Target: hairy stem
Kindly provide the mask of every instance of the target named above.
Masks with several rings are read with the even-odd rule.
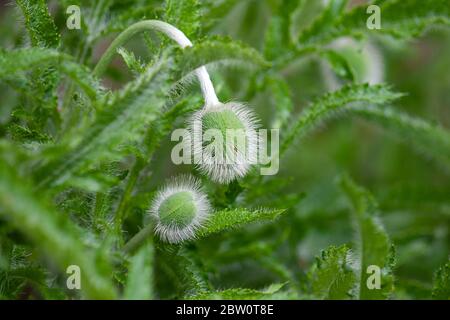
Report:
[[[124,220],[128,205],[131,198],[131,195],[137,180],[140,172],[144,165],[144,161],[138,158],[137,158],[129,174],[128,180],[118,206],[115,219],[117,228],[120,228],[123,220]]]
[[[94,70],[94,75],[99,76],[103,73],[117,51],[117,49],[128,41],[133,36],[144,31],[155,30],[163,33],[176,42],[183,48],[187,47],[192,45],[191,41],[186,37],[182,31],[167,23],[156,20],[146,20],[134,24],[129,27],[118,36],[111,44],[99,61]],[[215,106],[219,103],[216,93],[205,66],[202,66],[194,70],[199,80],[205,103],[205,107]]]
[[[123,248],[123,252],[127,254],[131,253],[134,251],[150,237],[153,233],[153,224],[149,223],[135,235],[125,244]]]

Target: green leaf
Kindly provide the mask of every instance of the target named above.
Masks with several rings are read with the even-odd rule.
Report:
[[[283,209],[263,209],[251,211],[251,210],[240,208],[238,209],[227,209],[213,213],[204,228],[200,229],[197,235],[199,238],[208,236],[212,234],[228,230],[239,228],[250,223],[274,220],[286,211]]]
[[[196,35],[200,27],[200,4],[198,0],[165,0],[165,21],[173,25],[182,31],[189,38]]]
[[[388,236],[378,217],[377,210],[377,204],[370,193],[357,185],[347,177],[343,177],[341,181],[341,186],[353,206],[353,219],[355,222],[357,230],[356,250],[356,258],[358,261],[358,273],[357,280],[359,284],[356,289],[358,299],[366,300],[375,299],[386,299],[393,293],[393,275],[392,270],[394,262],[392,246]],[[369,284],[373,284],[370,277],[376,274],[370,272],[369,266],[377,266],[380,270],[380,288],[369,288]]]
[[[8,51],[4,50],[0,50],[0,79],[15,79],[19,77],[24,73],[36,68],[44,66],[56,66],[61,72],[69,77],[79,85],[91,99],[98,99],[102,90],[97,80],[94,79],[90,73],[90,70],[84,66],[80,65],[73,61],[73,58],[68,55],[62,54],[57,51],[52,49],[35,48],[21,49]]]
[[[128,270],[128,278],[124,293],[124,299],[134,300],[153,299],[153,259],[154,249],[151,240],[147,240],[133,256],[131,257]]]
[[[78,265],[81,270],[81,277],[82,289],[87,298],[98,299],[110,299],[115,297],[115,290],[111,283],[109,267],[105,269],[105,261],[100,265],[97,255],[91,250],[87,250],[81,241],[82,237],[79,231],[67,217],[58,213],[44,201],[45,197],[41,192],[37,198],[29,182],[20,176],[16,169],[17,163],[11,163],[9,158],[2,157],[0,167],[0,214],[22,232],[51,259],[58,265],[61,271],[65,272],[66,268],[71,265]],[[3,142],[0,146],[0,155],[11,155],[15,150]]]
[[[58,47],[60,41],[60,37],[55,24],[48,11],[47,5],[45,0],[16,0],[16,1],[24,16],[25,20],[25,25],[27,29],[33,46],[49,48],[54,48]]]
[[[163,269],[165,274],[169,275],[170,280],[173,282],[179,297],[185,299],[201,293],[211,291],[211,286],[207,273],[201,259],[193,248],[185,246],[178,246],[159,243],[157,261]],[[162,285],[167,286],[167,283],[162,283]]]
[[[45,132],[49,131],[47,126],[48,118],[52,119],[52,126],[58,127],[60,122],[59,115],[56,110],[58,99],[57,94],[58,74],[53,67],[43,68],[39,67],[32,72],[28,90],[30,95],[33,97],[30,101],[29,105],[31,105],[39,119],[38,127],[40,131]],[[33,47],[50,48],[56,48],[59,46],[60,36],[54,23],[48,11],[47,5],[45,0],[17,0],[17,3],[23,13],[26,27]]]
[[[299,37],[300,45],[323,45],[338,37],[347,36],[360,36],[374,34],[387,34],[399,38],[406,38],[414,37],[419,35],[432,26],[437,25],[450,25],[450,7],[447,0],[435,0],[431,1],[413,0],[388,0],[378,4],[380,8],[381,16],[381,30],[369,30],[366,25],[369,14],[366,13],[367,5],[358,6],[351,10],[340,15],[336,18],[328,19],[329,15],[327,10],[319,17],[311,27],[305,30]]]
[[[124,30],[129,26],[136,22],[148,19],[156,19],[158,14],[162,9],[155,4],[151,3],[141,7],[131,8],[123,13],[116,16],[108,21],[108,24],[101,29],[100,33],[97,34],[97,38],[101,38],[110,34],[120,32]]]
[[[420,154],[424,154],[436,160],[448,172],[450,172],[450,133],[439,125],[433,124],[422,119],[413,117],[388,107],[378,108],[371,106],[354,105],[350,107],[349,111],[354,114],[385,129],[387,131],[406,143]]]
[[[0,266],[0,295],[8,298],[9,299],[17,299],[27,285],[44,291],[47,289],[46,278],[46,271],[37,264],[30,261],[31,252],[24,247],[25,246],[12,245],[10,250],[8,245],[2,243],[0,250],[3,260],[9,262],[4,264],[3,262]]]
[[[264,55],[267,59],[272,60],[284,54],[287,54],[289,49],[293,46],[293,30],[294,16],[293,16],[301,5],[302,1],[300,0],[283,0],[274,5],[273,14],[270,19],[264,36]]]
[[[347,80],[353,81],[355,78],[353,69],[349,63],[349,61],[344,57],[342,53],[332,50],[324,50],[319,52],[320,55],[326,59],[337,76]]]
[[[351,250],[346,246],[344,245],[339,247],[331,246],[321,252],[320,256],[316,258],[316,262],[308,273],[308,277],[310,281],[313,295],[319,299],[348,299],[352,297],[351,289],[355,286],[356,277],[351,265]]]
[[[290,91],[289,84],[285,80],[280,77],[272,74],[265,77],[265,83],[268,87],[272,96],[274,106],[276,111],[271,127],[274,128],[283,128],[289,119],[294,108],[292,99],[292,95]]]
[[[213,37],[205,39],[194,44],[194,46],[185,48],[181,57],[181,64],[184,68],[184,73],[188,70],[193,70],[203,65],[211,63],[245,63],[247,66],[268,67],[269,64],[258,51],[240,42],[221,37]]]
[[[75,34],[72,33],[71,36],[77,36],[77,45],[84,50],[88,49],[88,46],[93,44],[100,36],[104,34],[103,32],[108,30],[107,22],[115,23],[117,18],[114,14],[113,6],[116,5],[125,4],[125,1],[118,2],[114,0],[100,0],[96,1],[76,0],[60,0],[60,6],[65,11],[70,5],[77,5],[81,10],[81,29]],[[68,38],[67,34],[64,38]],[[83,56],[81,61],[84,61]],[[132,5],[129,2],[128,5]]]
[[[432,294],[433,299],[442,300],[449,300],[450,298],[450,262],[448,262],[440,268],[438,270],[435,274],[434,280],[434,284]]]
[[[78,133],[79,138],[73,142],[72,133],[66,136],[67,144],[73,144],[68,152],[42,167],[36,174],[40,187],[52,185],[53,186],[59,185],[67,181],[77,170],[87,168],[99,161],[106,159],[110,160],[120,158],[123,154],[120,149],[121,145],[134,142],[142,138],[146,127],[151,121],[156,119],[165,103],[165,97],[169,90],[168,85],[168,79],[169,73],[161,70],[167,65],[167,60],[163,58],[160,62],[150,67],[134,81],[118,92],[101,102],[96,119],[82,134]]]
[[[264,51],[264,55],[267,59],[272,60],[279,56],[279,55],[283,53],[283,47],[287,44],[283,41],[285,37],[282,29],[283,25],[283,20],[280,16],[271,17],[265,36]]]
[[[400,38],[406,38],[418,36],[431,27],[437,25],[441,25],[450,26],[450,7],[447,0],[442,0],[425,1],[415,0],[404,1],[398,0],[392,0],[390,1],[385,1],[380,4],[382,24],[381,32]]]
[[[329,32],[329,29],[333,27],[336,24],[338,24],[339,19],[343,14],[348,1],[346,0],[330,0],[328,4],[322,12],[311,25],[311,26],[303,31],[300,35],[300,44],[308,43],[316,41],[317,38]]]
[[[387,104],[403,95],[392,92],[389,87],[382,85],[369,86],[368,84],[347,86],[335,92],[329,93],[315,101],[301,113],[298,119],[283,138],[280,150],[281,155],[291,146],[294,140],[305,135],[322,122],[337,116],[343,112],[363,118],[385,129],[406,142],[421,154],[425,154],[434,159],[448,171],[450,167],[450,133],[441,127],[421,119],[412,117],[388,107],[377,107],[371,104]]]
[[[136,57],[133,52],[131,52],[122,47],[120,47],[117,51],[122,57],[127,66],[133,73],[138,74],[144,72],[145,68],[144,63],[139,60],[140,59]]]
[[[251,1],[249,0],[202,0],[202,12],[201,10],[202,18],[202,29],[209,31],[214,28],[217,24],[219,22],[239,4]]]
[[[11,74],[18,72],[28,71],[33,68],[40,66],[43,64],[48,64],[60,57],[60,54],[55,50],[50,49],[34,48],[28,49],[19,49],[10,51],[2,50],[0,52],[0,78],[4,78]]]
[[[422,211],[428,214],[438,214],[450,215],[450,204],[448,201],[448,193],[449,185],[436,185],[430,184],[424,185],[420,183],[401,182],[382,186],[377,194],[377,198],[383,210],[392,211],[407,209],[411,211]]]
[[[295,139],[303,136],[308,133],[318,125],[324,121],[336,115],[340,111],[345,111],[348,104],[356,102],[364,102],[372,104],[385,104],[399,98],[402,94],[392,92],[388,86],[380,85],[370,86],[366,84],[348,85],[337,91],[326,94],[310,104],[300,115],[282,139],[280,150],[280,156],[291,146]]]
[[[190,299],[195,300],[252,300],[267,299],[265,300],[277,299],[277,294],[283,287],[286,283],[276,283],[271,285],[265,289],[261,290],[257,290],[244,288],[236,288],[228,289],[220,291],[215,291],[207,292],[197,295],[190,297]],[[283,299],[283,296],[280,295],[279,298]]]

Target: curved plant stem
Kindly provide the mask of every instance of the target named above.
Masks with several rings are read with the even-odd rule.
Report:
[[[123,250],[124,253],[128,254],[134,251],[152,235],[154,227],[152,223],[149,223],[135,235],[124,245]]]
[[[111,61],[118,48],[128,41],[134,35],[144,31],[155,30],[163,33],[176,42],[183,48],[187,47],[192,45],[191,41],[186,37],[182,31],[167,23],[156,20],[146,20],[134,24],[129,27],[118,36],[111,44],[99,61],[94,70],[94,75],[99,76],[104,72],[107,66]],[[194,70],[199,80],[205,103],[205,107],[216,106],[219,102],[208,73],[205,66],[202,66]]]
[[[125,189],[120,200],[117,210],[115,219],[116,223],[116,228],[120,228],[123,221],[126,216],[126,214],[133,190],[140,173],[145,164],[143,160],[139,158],[137,158],[129,174]]]

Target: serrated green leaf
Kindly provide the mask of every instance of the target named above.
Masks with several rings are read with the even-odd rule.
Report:
[[[316,41],[317,37],[327,33],[337,22],[344,12],[348,1],[346,0],[330,0],[325,8],[322,12],[316,19],[309,28],[305,29],[300,35],[300,44],[308,43]]]
[[[69,152],[41,168],[36,174],[41,187],[51,185],[55,186],[63,183],[73,175],[77,169],[91,165],[107,157],[117,157],[121,155],[119,147],[125,142],[132,142],[141,139],[147,125],[156,118],[164,105],[164,98],[169,90],[167,81],[169,73],[162,70],[163,66],[167,66],[167,60],[163,60],[150,67],[134,81],[130,83],[123,89],[104,101],[99,102],[103,105],[97,108],[102,110],[98,113],[95,121],[74,144]],[[66,138],[71,141],[71,135]],[[166,87],[166,92],[161,88]]]
[[[265,83],[269,88],[273,99],[273,103],[276,111],[271,127],[274,128],[283,128],[289,119],[294,107],[289,86],[289,85],[285,80],[280,77],[273,75],[269,75],[265,77]]]
[[[60,37],[55,24],[48,11],[47,5],[45,0],[15,0],[22,11],[25,19],[25,26],[26,26],[33,46],[50,48],[54,48],[59,45]]]
[[[299,117],[288,131],[282,138],[280,150],[280,156],[291,146],[295,139],[305,135],[319,124],[329,118],[336,115],[340,111],[345,111],[348,104],[356,102],[365,102],[369,104],[386,104],[402,96],[402,94],[392,92],[389,87],[382,85],[369,86],[368,84],[358,85],[348,85],[337,91],[325,95],[319,98],[315,101],[301,113]]]
[[[55,50],[50,49],[34,48],[28,49],[20,49],[12,51],[0,50],[0,78],[4,78],[12,73],[27,71],[43,64],[47,64],[58,59],[61,55]]]
[[[320,256],[316,258],[316,262],[308,273],[308,277],[310,281],[313,295],[319,299],[348,299],[352,297],[352,290],[356,283],[356,277],[351,265],[350,249],[344,245],[339,247],[331,246],[321,252]]]
[[[0,215],[9,220],[16,228],[22,232],[47,254],[59,267],[64,272],[69,265],[77,265],[81,268],[82,289],[88,298],[109,299],[115,297],[115,290],[109,278],[108,270],[101,268],[95,263],[97,258],[92,250],[87,250],[80,240],[82,238],[79,232],[67,218],[55,211],[52,207],[45,203],[42,194],[37,198],[29,182],[20,176],[14,167],[8,163],[8,159],[2,157],[0,167],[0,211]],[[0,154],[15,152],[6,144],[1,144],[0,149]]]
[[[256,49],[253,48],[240,42],[221,37],[214,37],[209,39],[205,39],[194,44],[194,46],[185,48],[180,59],[184,70],[192,70],[204,65],[211,63],[245,63],[247,67],[252,65],[259,67],[268,67],[269,64]]]
[[[380,31],[398,38],[406,38],[419,36],[421,34],[429,28],[438,25],[450,25],[450,7],[447,0],[422,1],[418,0],[403,1],[399,0],[392,0],[390,1],[384,1],[378,5],[380,5],[382,23]]]
[[[366,13],[367,5],[358,6],[340,15],[336,18],[331,19],[331,24],[327,18],[327,10],[318,18],[313,25],[302,33],[299,38],[300,46],[317,45],[323,45],[338,37],[347,36],[360,36],[370,34],[386,34],[400,38],[408,38],[419,35],[429,28],[434,25],[450,25],[450,7],[447,0],[441,0],[425,1],[419,0],[389,0],[378,3],[381,14],[381,30],[368,30],[366,23],[370,15]]]
[[[156,18],[156,16],[162,9],[155,4],[151,3],[142,7],[131,8],[127,11],[109,20],[107,26],[102,28],[101,32],[96,36],[99,38],[114,33],[121,32],[129,26],[139,21]]]
[[[128,274],[127,284],[125,288],[124,295],[124,299],[134,300],[139,299],[137,300],[153,299],[153,259],[154,249],[151,240],[147,240],[140,248],[130,259]]]
[[[267,299],[265,300],[277,299],[277,295],[282,288],[284,287],[285,283],[276,283],[271,285],[265,289],[261,290],[257,290],[245,288],[236,288],[228,289],[220,291],[215,291],[207,292],[194,296],[190,297],[190,299],[195,300],[212,300],[210,299],[219,300],[252,300]],[[282,295],[278,297],[279,298],[283,299]]]
[[[371,194],[357,185],[347,177],[343,177],[341,181],[341,186],[353,206],[353,219],[356,223],[357,233],[355,259],[358,259],[358,273],[357,280],[359,284],[356,289],[358,299],[364,300],[377,299],[387,299],[393,293],[393,276],[392,269],[394,264],[392,246],[386,232],[377,215],[377,205]],[[380,269],[380,288],[372,288],[370,285],[372,281],[371,277],[376,275],[368,267],[373,266]]]
[[[91,99],[95,99],[99,98],[102,89],[97,81],[92,76],[89,69],[74,62],[72,57],[68,55],[62,54],[57,51],[52,49],[33,48],[27,49],[20,49],[8,51],[4,50],[0,50],[0,79],[11,79],[19,77],[21,74],[42,66],[56,66],[61,72],[69,77],[79,85]]]
[[[122,47],[121,47],[117,50],[119,55],[121,55],[128,68],[134,73],[137,74],[144,72],[145,68],[144,64],[131,52]]]
[[[445,265],[440,268],[439,269],[435,274],[434,280],[434,284],[432,294],[433,299],[444,300],[449,300],[450,298],[450,262],[447,262]]]
[[[294,18],[293,16],[296,11],[301,5],[302,1],[300,0],[283,0],[278,3],[274,3],[273,14],[270,19],[264,36],[264,55],[268,60],[272,60],[284,54],[287,54],[289,49],[291,49],[293,42],[293,31]]]
[[[212,234],[241,227],[251,223],[257,222],[270,221],[279,217],[286,210],[282,209],[269,209],[251,210],[241,208],[237,209],[227,209],[213,213],[204,227],[199,231],[197,235],[199,238],[208,236]]]
[[[290,147],[294,140],[305,135],[323,121],[337,116],[341,111],[361,117],[382,127],[407,142],[409,146],[435,159],[446,169],[450,168],[450,133],[438,125],[434,125],[424,120],[412,117],[388,107],[377,107],[372,104],[387,104],[403,95],[392,91],[384,85],[369,86],[365,85],[350,85],[319,98],[303,111],[298,119],[283,138],[280,150],[281,155]]]
[[[31,78],[30,85],[28,89],[29,93],[33,98],[30,101],[29,105],[33,106],[34,112],[39,118],[39,122],[37,122],[37,128],[43,132],[48,132],[47,120],[48,116],[52,118],[52,126],[59,126],[60,120],[57,111],[57,84],[59,80],[59,75],[53,67],[38,67],[31,74]],[[48,11],[46,0],[37,0],[33,1],[25,0],[18,0],[16,1],[22,12],[25,20],[25,25],[33,47],[48,48],[56,48],[59,46],[60,36],[54,23]]]
[[[326,59],[337,76],[347,80],[353,81],[355,77],[354,72],[349,62],[340,52],[332,50],[322,50],[319,54]]]
[[[208,274],[205,269],[200,258],[194,248],[183,246],[178,246],[163,244],[158,245],[158,252],[157,261],[163,269],[165,274],[169,275],[170,280],[173,282],[179,297],[185,299],[211,290],[211,285],[209,281]]]
[[[349,108],[349,111],[361,117],[382,127],[399,138],[404,141],[410,146],[421,154],[425,153],[428,156],[435,159],[448,171],[450,170],[450,132],[438,125],[433,124],[422,119],[413,117],[388,107],[380,108],[376,108],[372,106],[364,106],[356,105]]]
[[[165,0],[165,21],[175,26],[183,32],[189,38],[195,35],[198,31],[200,27],[200,4],[198,0]]]

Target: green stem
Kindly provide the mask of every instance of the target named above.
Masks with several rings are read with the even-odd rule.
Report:
[[[123,248],[123,252],[127,254],[131,253],[134,251],[142,244],[153,234],[153,230],[154,228],[152,223],[149,223],[128,241]]]
[[[130,38],[139,33],[146,31],[157,31],[161,32],[179,44],[183,48],[192,46],[191,41],[179,30],[170,24],[157,20],[146,20],[133,24],[116,37],[101,58],[94,69],[93,74],[98,77],[102,75],[115,54],[118,48],[125,44]],[[218,98],[205,66],[202,66],[194,70],[198,78],[205,101],[205,108],[219,104]]]
[[[151,31],[158,30],[158,21],[154,20],[147,20],[145,21],[137,22],[129,27],[116,37],[98,62],[96,66],[93,71],[94,75],[98,77],[101,76],[117,51],[118,48],[122,46],[131,38],[135,35],[142,32],[147,31]]]
[[[100,222],[103,221],[104,217],[102,215],[102,208],[104,204],[106,196],[102,193],[101,192],[97,192],[95,196],[95,203],[92,214],[93,218],[92,217],[94,230],[98,232],[101,230]]]
[[[115,219],[115,224],[116,230],[120,229],[123,220],[125,219],[127,210],[132,194],[134,187],[139,176],[139,174],[143,167],[145,163],[141,158],[137,158],[129,174],[128,180],[123,193],[116,212]]]

